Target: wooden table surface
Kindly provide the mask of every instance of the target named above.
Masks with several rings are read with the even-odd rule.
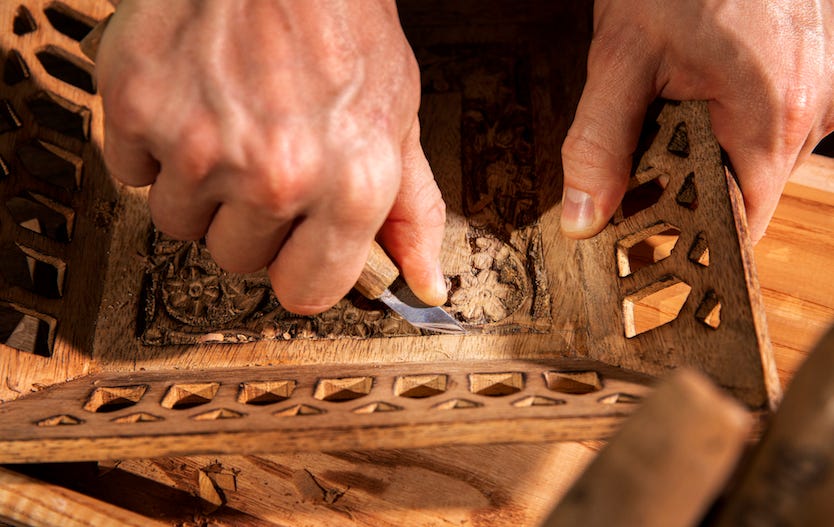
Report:
[[[425,448],[412,450],[352,452],[320,452],[263,456],[184,457],[111,463],[26,467],[26,471],[173,525],[402,526],[467,526],[536,525],[564,493],[602,444],[598,442],[570,442]],[[781,381],[786,386],[815,341],[834,319],[834,160],[815,156],[798,170],[787,187],[765,238],[756,247],[757,267],[767,311],[768,322]]]

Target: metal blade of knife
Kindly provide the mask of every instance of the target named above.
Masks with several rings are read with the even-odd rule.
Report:
[[[397,313],[413,326],[430,331],[451,334],[465,334],[467,330],[441,307],[428,305],[419,300],[399,274],[399,270],[377,242],[373,242],[369,256],[355,288],[366,297],[373,300],[380,300]]]

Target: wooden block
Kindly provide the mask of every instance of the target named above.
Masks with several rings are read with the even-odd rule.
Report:
[[[185,421],[217,436],[203,445],[222,445],[221,430],[251,425],[254,415],[229,384],[293,381],[322,385],[319,399],[307,391],[264,395],[263,403],[286,400],[286,405],[269,408],[275,434],[302,418],[320,423],[297,439],[246,444],[244,451],[268,448],[404,447],[452,442],[541,439],[543,435],[505,424],[525,411],[547,418],[545,437],[568,439],[598,438],[608,434],[640,398],[606,391],[618,379],[636,379],[639,386],[682,365],[700,369],[755,410],[767,410],[780,398],[737,187],[725,171],[702,103],[665,104],[647,118],[650,132],[636,157],[631,193],[611,225],[594,240],[575,242],[558,233],[562,177],[559,151],[582,87],[591,18],[589,2],[531,2],[523,14],[509,2],[489,8],[468,0],[428,21],[425,2],[402,1],[397,6],[422,68],[422,142],[449,210],[442,264],[451,287],[447,311],[472,331],[468,336],[440,336],[417,331],[381,305],[353,293],[331,310],[315,317],[295,316],[280,307],[264,273],[233,275],[219,269],[200,242],[176,242],[152,231],[145,191],[113,185],[100,159],[103,136],[100,101],[75,33],[48,17],[57,6],[89,28],[113,10],[105,1],[23,0],[0,7],[0,23],[21,31],[0,33],[5,69],[0,98],[0,174],[0,255],[14,254],[18,265],[0,278],[0,400],[11,401],[0,407],[0,428],[8,429],[17,404],[46,405],[33,391],[57,384],[49,396],[62,403],[29,419],[22,433],[33,446],[42,437],[68,450],[39,451],[54,460],[85,456],[81,443],[97,444],[110,426],[134,427],[160,439]],[[154,391],[173,385],[213,381],[191,375],[206,368],[222,380],[217,394],[236,393],[223,407],[206,407],[199,423],[173,406],[112,413],[114,422],[90,417],[84,409],[94,380],[104,387],[135,386],[145,374],[163,375]],[[574,381],[565,393],[546,388],[544,371],[597,374],[599,386]],[[143,453],[136,435],[128,434],[132,455],[167,452],[174,447],[153,446]],[[373,383],[338,387],[336,379],[375,378]],[[496,383],[478,375],[523,374]],[[120,457],[118,437],[109,436],[111,457]],[[464,417],[485,415],[504,403],[496,420]],[[211,399],[201,390],[185,405]],[[61,383],[83,377],[62,394]],[[590,402],[574,411],[574,396]],[[403,433],[381,437],[387,425]],[[240,376],[239,368],[252,368],[256,373]],[[80,420],[79,426],[48,425]]]
[[[830,409],[834,403],[834,382],[830,373],[834,370],[834,329],[831,329],[822,339],[794,377],[781,406],[738,478],[737,484],[723,500],[723,505],[707,525],[725,527],[741,525],[751,521],[783,526],[821,527],[830,525],[834,516],[834,505],[831,500],[834,487],[834,417]]]
[[[93,525],[104,527],[161,527],[163,524],[146,517],[56,485],[48,484],[0,467],[0,520],[28,527],[53,527],[57,525],[69,527],[83,527]]]
[[[594,527],[689,527],[698,523],[730,476],[749,436],[751,420],[742,407],[717,390],[707,379],[690,371],[680,371],[658,388],[591,464],[544,523],[543,527],[581,526]]]

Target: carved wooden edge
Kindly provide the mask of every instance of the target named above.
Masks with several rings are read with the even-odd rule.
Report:
[[[609,226],[598,237],[579,243],[587,298],[613,298],[616,302],[587,302],[592,321],[588,357],[658,377],[677,367],[690,366],[708,374],[714,380],[752,408],[774,408],[782,395],[776,372],[740,192],[724,165],[721,150],[711,131],[705,102],[666,102],[655,111],[657,129],[651,130],[653,117],[647,118],[646,145],[637,152],[630,189],[647,196],[644,186],[652,183],[660,187],[649,207],[632,206],[629,193]],[[671,321],[648,331],[640,331],[629,318],[634,316],[635,305],[666,289],[672,297],[676,286],[683,285]],[[634,270],[627,266],[628,250],[649,236],[670,234],[677,238],[671,251],[661,253],[658,260]]]
[[[418,447],[434,445],[569,440],[607,437],[651,390],[652,380],[590,361],[562,360],[554,361],[483,361],[470,363],[390,364],[377,367],[333,365],[333,377],[321,378],[321,369],[312,366],[97,374],[56,386],[0,406],[0,462],[39,462],[178,455],[197,453],[238,454],[327,449]]]
[[[0,251],[11,250],[27,260],[30,276],[7,268],[0,270],[0,317],[16,318],[17,326],[11,337],[0,342],[0,400],[10,399],[41,385],[85,374],[89,370],[95,320],[103,285],[95,263],[104,260],[111,237],[111,221],[118,196],[101,160],[102,120],[100,98],[96,96],[92,65],[83,55],[78,44],[85,31],[114,9],[105,2],[24,0],[4,3],[0,13],[0,98],[7,113],[0,137]]]

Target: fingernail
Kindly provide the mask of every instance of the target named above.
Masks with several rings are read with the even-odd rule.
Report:
[[[563,195],[562,205],[561,226],[563,230],[576,232],[588,230],[592,227],[594,218],[594,204],[591,196],[587,193],[571,187],[565,187]]]

